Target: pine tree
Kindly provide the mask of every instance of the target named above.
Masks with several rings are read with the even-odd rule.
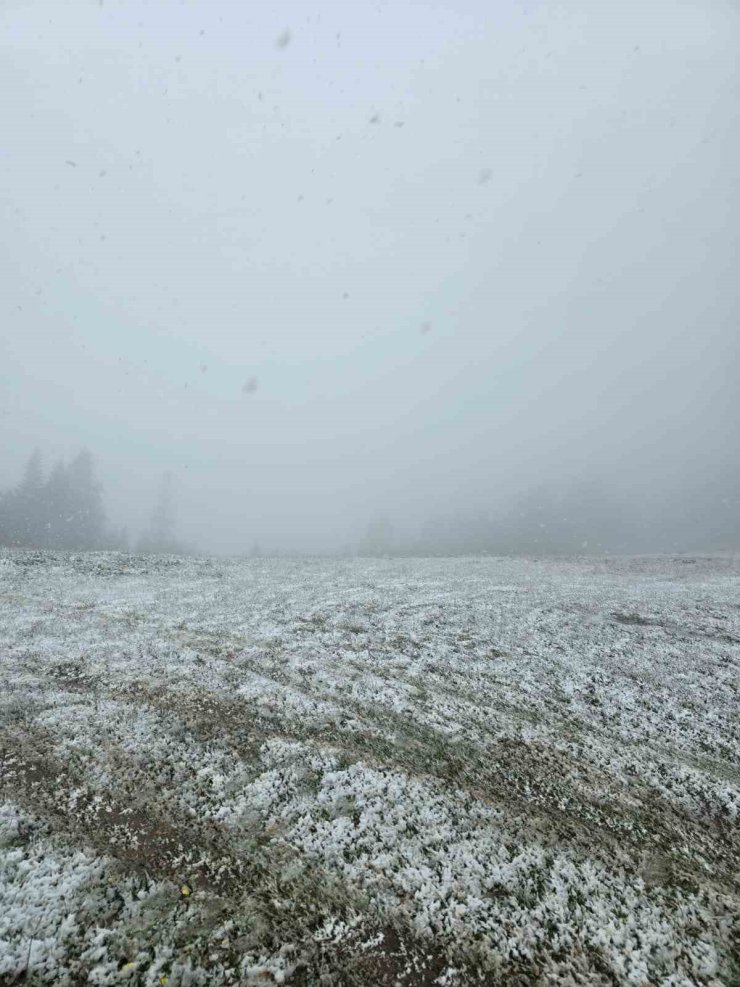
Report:
[[[29,459],[21,483],[0,497],[0,544],[21,547],[86,550],[105,547],[107,536],[101,486],[95,476],[94,461],[89,451],[83,449],[68,465],[59,459],[45,481],[39,452],[35,451]]]
[[[69,547],[84,549],[93,549],[101,546],[104,538],[105,519],[102,500],[102,487],[95,477],[93,456],[85,448],[71,462],[67,468],[67,472],[72,510],[67,531],[68,535]]]
[[[147,530],[139,541],[139,550],[146,552],[169,553],[179,553],[183,551],[175,536],[173,480],[171,474],[167,471],[162,478],[158,498],[152,513]]]
[[[394,545],[394,528],[389,518],[384,515],[376,518],[368,524],[365,535],[358,548],[359,554],[369,556],[380,556],[392,553]]]
[[[61,459],[55,465],[49,476],[44,488],[45,527],[43,543],[45,547],[58,549],[74,547],[70,531],[75,509],[73,502],[72,493],[67,467]]]
[[[11,544],[10,527],[10,510],[9,493],[5,492],[0,492],[0,546],[7,546]]]
[[[43,505],[43,493],[44,481],[41,456],[38,450],[35,450],[28,460],[21,483],[6,497],[9,542],[14,545],[23,546],[37,546],[43,543],[44,512]]]

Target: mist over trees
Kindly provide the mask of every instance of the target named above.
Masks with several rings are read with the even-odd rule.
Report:
[[[397,531],[387,516],[379,516],[370,522],[355,551],[359,556],[423,555],[575,555],[600,553],[633,554],[735,550],[740,547],[740,479],[728,474],[724,483],[706,483],[701,489],[680,491],[672,499],[641,499],[632,492],[619,492],[605,480],[593,476],[562,482],[541,482],[511,495],[487,509],[449,511],[422,521],[416,530]]]
[[[103,488],[97,477],[94,458],[88,450],[83,449],[69,461],[58,459],[46,475],[40,453],[36,450],[30,456],[21,479],[17,485],[0,494],[0,546],[60,550],[128,550],[129,542],[127,528],[114,528],[107,521],[103,500]],[[140,551],[176,551],[181,549],[175,542],[171,519],[171,491],[168,487],[168,499],[160,499],[153,516],[152,535]]]
[[[137,544],[137,551],[163,554],[181,554],[189,550],[175,536],[175,503],[173,479],[171,473],[165,472],[162,478],[157,499],[151,514],[148,525]]]
[[[387,516],[383,515],[372,520],[368,525],[364,536],[358,546],[358,554],[368,556],[380,556],[394,553],[397,546],[393,524]]]
[[[103,503],[102,487],[96,477],[93,457],[88,450],[82,450],[68,462],[59,459],[45,477],[40,454],[37,450],[30,456],[20,483],[0,496],[0,543],[8,546],[56,549],[92,549],[121,547],[122,533],[112,531],[107,525]]]
[[[628,487],[620,491],[615,483],[597,475],[539,482],[496,499],[496,490],[489,490],[490,506],[443,511],[398,519],[382,505],[353,542],[341,548],[328,545],[318,553],[375,557],[442,555],[535,555],[720,551],[740,548],[740,478],[729,465],[721,483],[698,477],[695,486],[678,488],[672,498],[642,498]],[[85,449],[69,460],[59,459],[46,471],[38,450],[30,455],[19,483],[0,494],[0,546],[57,550],[129,550],[128,529],[109,523],[93,455]],[[143,530],[133,544],[140,553],[183,554],[194,550],[177,535],[176,486],[173,474],[164,472]],[[278,548],[260,527],[260,519],[246,513],[234,526],[234,550],[252,556],[302,553],[288,543]],[[242,520],[247,531],[238,530]]]
[[[57,550],[129,550],[129,537],[126,527],[117,528],[108,523],[103,500],[103,487],[97,478],[94,457],[84,448],[69,461],[57,460],[46,475],[38,449],[31,454],[19,483],[5,492],[0,492],[0,546]],[[136,543],[136,551],[156,553],[183,553],[189,549],[175,536],[174,484],[171,474],[165,472],[147,527]]]

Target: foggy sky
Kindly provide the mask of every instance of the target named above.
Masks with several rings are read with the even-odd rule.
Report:
[[[0,372],[1,486],[15,482],[36,445],[48,464],[86,444],[96,455],[111,519],[137,530],[147,519],[163,469],[176,477],[179,533],[206,549],[240,552],[256,540],[267,546],[318,549],[353,541],[379,511],[402,527],[439,515],[484,508],[539,483],[597,474],[637,503],[700,497],[705,486],[737,478],[738,412],[740,13],[723,0],[523,3],[468,0],[226,2],[222,0],[6,0],[0,7],[0,243]]]

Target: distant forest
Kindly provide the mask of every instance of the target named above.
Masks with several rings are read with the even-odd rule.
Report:
[[[105,515],[102,487],[96,476],[94,458],[88,450],[82,450],[68,462],[59,460],[45,476],[40,454],[36,451],[30,456],[22,478],[16,486],[0,494],[0,546],[60,550],[110,550],[127,551],[131,548],[127,529],[110,526]],[[139,552],[181,552],[185,549],[174,537],[171,479],[166,474],[146,531],[134,546]]]
[[[397,529],[388,515],[377,515],[355,545],[346,545],[338,554],[348,556],[482,555],[629,553],[740,549],[740,481],[729,472],[725,482],[695,491],[682,503],[678,495],[672,505],[661,503],[644,508],[620,500],[605,482],[591,481],[569,484],[557,491],[555,486],[542,485],[512,497],[508,505],[491,511],[461,512],[421,521],[414,531]],[[145,531],[131,544],[127,530],[110,525],[105,514],[102,487],[96,476],[94,457],[84,449],[68,462],[59,460],[46,475],[38,451],[30,456],[19,484],[0,494],[0,546],[58,550],[108,550],[182,554],[193,550],[178,540],[175,533],[173,484],[171,476],[165,473]],[[266,545],[266,555],[295,553],[272,550]],[[256,542],[249,555],[263,554]]]
[[[678,489],[670,502],[657,500],[649,504],[618,495],[606,481],[596,479],[539,485],[514,495],[494,509],[469,512],[459,511],[424,521],[413,536],[396,530],[389,516],[378,516],[369,526],[355,553],[362,555],[572,555],[608,553],[623,554],[722,551],[740,548],[740,480],[729,470],[725,483],[713,481],[688,492]]]

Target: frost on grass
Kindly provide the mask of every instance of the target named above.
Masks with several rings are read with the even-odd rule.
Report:
[[[0,794],[0,980],[29,975],[44,983],[295,983],[461,984],[518,978],[531,983],[721,984],[738,976],[740,757],[740,569],[733,558],[606,560],[223,561],[105,554],[6,553],[0,558]]]
[[[44,831],[44,827],[7,802],[0,807],[0,978],[5,983],[22,978],[63,985],[81,982],[104,985],[131,979],[137,971],[149,971],[143,983],[158,983],[165,970],[184,975],[193,983],[206,983],[204,973],[191,964],[173,961],[172,950],[165,945],[167,920],[175,898],[170,889],[152,883],[145,890],[136,880],[119,873],[110,861],[80,849],[60,845]]]

